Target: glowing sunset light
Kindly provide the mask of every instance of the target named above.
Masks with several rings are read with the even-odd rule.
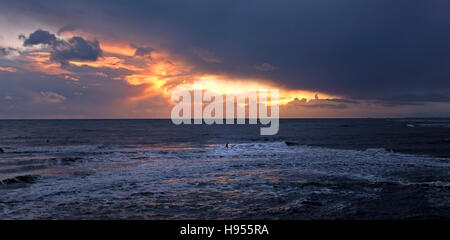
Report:
[[[100,68],[121,69],[126,69],[132,71],[142,71],[143,69],[130,64],[126,64],[124,60],[116,57],[103,57],[94,62],[92,61],[70,61],[69,63],[76,66],[87,66],[95,68]]]
[[[51,54],[48,52],[32,52],[34,53],[30,53],[30,55],[26,56],[26,60],[29,62],[25,66],[26,69],[35,72],[41,72],[50,75],[57,75],[72,74],[72,73],[66,70],[62,69],[60,64],[51,61],[50,56]]]
[[[324,98],[336,98],[336,96],[333,96],[323,93],[312,92],[304,90],[294,90],[282,88],[271,82],[266,80],[254,79],[237,79],[228,77],[224,75],[205,75],[198,77],[198,83],[200,83],[203,90],[207,90],[213,92],[224,95],[227,94],[244,95],[249,92],[254,91],[266,90],[275,89],[279,89],[280,93],[280,98],[278,102],[281,106],[282,105],[286,104],[296,99],[296,98],[300,99],[304,98],[308,100],[316,98],[316,95],[319,95]],[[181,84],[176,87],[179,89],[185,89],[194,90],[194,83],[187,83],[185,84]]]
[[[141,89],[134,94],[127,97],[125,103],[141,102],[157,96],[166,101],[167,106],[174,105],[170,97],[174,90],[181,89],[190,91],[194,90],[194,82],[200,83],[202,89],[223,95],[230,94],[237,96],[246,96],[249,92],[275,89],[279,89],[279,99],[275,102],[280,105],[285,105],[298,99],[315,100],[319,94],[322,99],[334,99],[338,97],[323,93],[297,89],[290,89],[278,83],[276,79],[266,79],[254,77],[242,77],[236,76],[231,73],[222,73],[218,74],[201,68],[187,58],[165,49],[151,49],[148,54],[139,56],[135,54],[137,49],[131,43],[105,41],[101,40],[100,45],[102,53],[95,61],[74,59],[67,61],[69,65],[80,67],[87,67],[101,69],[108,72],[108,69],[129,71],[110,78],[116,80],[121,80],[133,87]],[[65,63],[54,61],[51,51],[44,50],[40,51],[30,52],[26,58],[28,62],[25,69],[50,75],[56,75],[66,80],[78,82],[80,77],[75,73],[70,72],[63,67]],[[96,39],[91,33],[79,34],[87,39]],[[266,104],[271,105],[275,103],[269,100]],[[74,35],[68,32],[65,37]],[[2,71],[10,70],[6,68]]]
[[[10,67],[0,67],[0,71],[11,72],[17,72],[17,69]]]
[[[144,75],[135,74],[127,76],[126,75],[125,80],[131,85],[139,85],[146,84],[151,86],[151,88],[156,89],[160,89],[166,82],[165,80],[161,79],[156,76],[148,75]]]
[[[129,57],[134,56],[136,49],[127,44],[107,43],[101,42],[100,45],[100,47],[104,52],[114,54],[126,56],[130,56]]]

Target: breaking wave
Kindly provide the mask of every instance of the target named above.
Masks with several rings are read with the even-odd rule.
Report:
[[[2,184],[30,182],[24,191],[20,188],[4,191],[0,197],[0,218],[39,219],[109,218],[170,219],[266,218],[325,219],[363,217],[358,215],[362,203],[371,202],[367,210],[376,218],[395,218],[395,216],[376,207],[376,201],[413,201],[412,206],[426,200],[429,213],[437,206],[433,204],[444,204],[439,214],[449,218],[449,200],[450,164],[449,159],[397,153],[380,148],[363,150],[346,150],[288,144],[284,142],[253,142],[233,144],[216,144],[197,147],[164,149],[145,146],[126,146],[104,145],[32,147],[5,150],[9,159],[1,162],[16,163],[34,158],[43,159],[58,159],[59,163],[39,162],[41,168],[7,172],[11,165],[0,165],[0,170],[4,171]],[[406,217],[421,217],[419,212],[400,213]],[[36,162],[23,162],[20,167],[36,165]],[[430,194],[418,194],[417,191],[424,191]]]

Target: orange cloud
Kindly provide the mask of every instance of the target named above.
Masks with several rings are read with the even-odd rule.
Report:
[[[26,60],[29,62],[25,67],[27,70],[37,72],[41,72],[50,75],[57,75],[74,74],[70,72],[61,68],[61,66],[59,63],[55,63],[50,60],[50,53],[48,52],[32,52],[34,53],[30,53],[30,55],[26,56]]]
[[[13,72],[17,72],[17,69],[12,67],[0,67],[0,71]]]
[[[173,104],[170,99],[171,92],[176,89],[183,89],[191,91],[194,87],[194,81],[198,82],[202,85],[202,89],[224,94],[229,93],[246,95],[249,91],[256,90],[263,90],[278,89],[280,97],[278,103],[281,105],[285,105],[297,99],[314,99],[317,93],[298,89],[289,89],[281,87],[275,82],[263,79],[234,77],[224,74],[209,74],[199,73],[195,71],[195,67],[182,59],[165,51],[153,51],[150,55],[151,61],[147,63],[146,67],[122,78],[129,84],[135,86],[144,86],[145,90],[140,95],[131,97],[127,100],[134,101],[139,101],[159,95],[164,97],[169,104]],[[319,93],[322,97],[329,98],[335,97],[324,93]],[[101,65],[97,63],[89,63],[92,65]]]
[[[124,60],[117,57],[103,57],[98,59],[98,60],[94,62],[90,61],[70,61],[69,63],[76,66],[87,66],[95,68],[101,68],[120,69],[126,69],[132,71],[142,71],[143,69],[130,64],[126,64]]]
[[[151,51],[149,56],[143,57],[135,57],[136,48],[122,40],[117,41],[91,33],[76,30],[77,36],[82,36],[94,39],[100,37],[100,46],[106,56],[99,58],[96,62],[88,61],[70,61],[69,63],[76,66],[88,66],[94,68],[125,69],[132,72],[125,76],[119,76],[108,73],[106,69],[95,73],[98,76],[120,80],[124,81],[128,84],[142,90],[139,94],[128,97],[124,103],[147,100],[155,96],[160,96],[171,105],[170,96],[172,91],[177,88],[182,88],[192,90],[194,81],[200,81],[204,89],[224,94],[228,91],[234,93],[245,93],[251,90],[268,89],[279,89],[279,105],[285,105],[298,99],[314,100],[317,93],[323,98],[328,99],[338,98],[321,92],[314,92],[298,89],[291,89],[278,85],[276,82],[265,79],[249,78],[245,77],[241,78],[228,74],[219,74],[212,72],[198,71],[195,66],[180,56],[174,55],[173,53],[159,49]],[[69,75],[71,73],[61,68],[59,64],[50,62],[50,53],[35,53],[27,58],[34,63],[28,67],[34,70],[54,75],[65,75],[65,79],[78,80],[74,77]],[[209,51],[200,49],[191,49],[191,52],[199,56],[202,60],[206,62],[219,64],[222,60]],[[266,63],[254,67],[258,70],[265,72],[271,71],[277,69],[276,67]],[[65,36],[70,36],[75,34],[75,32],[64,32]]]
[[[143,69],[130,75],[124,77],[124,80],[129,84],[135,86],[145,85],[146,88],[142,95],[132,97],[129,99],[133,101],[142,100],[157,95],[165,95],[169,100],[169,90],[173,87],[193,78],[193,66],[171,55],[167,52],[161,51],[155,51],[150,54],[151,61],[147,63],[147,66]]]
[[[125,77],[125,80],[131,85],[138,85],[149,84],[153,86],[155,86],[159,88],[163,86],[166,82],[165,80],[159,78],[158,76],[154,75],[137,74],[133,74]]]
[[[127,100],[132,102],[145,100],[156,96],[160,96],[167,100],[168,104],[173,104],[170,99],[171,92],[177,88],[192,90],[194,81],[199,81],[202,85],[204,89],[224,94],[228,92],[236,94],[246,94],[249,90],[275,89],[279,89],[279,105],[285,105],[297,99],[314,99],[316,94],[320,94],[320,96],[329,99],[336,97],[323,93],[319,93],[298,89],[290,89],[278,86],[276,82],[265,79],[235,77],[225,74],[218,74],[203,72],[198,72],[194,66],[182,58],[167,51],[157,50],[152,51],[148,57],[142,58],[138,58],[134,57],[136,49],[129,44],[114,42],[100,41],[100,47],[106,54],[114,54],[100,58],[96,61],[70,61],[69,63],[76,66],[87,66],[95,68],[125,69],[131,72],[129,75],[112,78],[123,80],[130,85],[143,88],[139,95],[129,97]],[[71,72],[61,69],[59,64],[50,62],[50,53],[40,52],[31,54],[28,58],[33,64],[34,70],[44,72],[48,74],[57,75],[66,74],[65,78],[77,81],[78,79],[71,76],[66,76]],[[209,53],[207,61],[218,63],[221,61],[212,59]],[[97,76],[107,77],[109,76],[98,71]],[[202,56],[206,56],[206,52],[202,52]]]
[[[293,90],[280,87],[274,82],[262,79],[241,78],[235,78],[225,75],[205,75],[197,77],[196,81],[201,84],[202,89],[218,93],[223,95],[230,93],[238,95],[241,94],[245,96],[250,91],[279,89],[279,104],[284,105],[295,100],[296,98],[301,99],[315,99],[317,92],[313,92],[304,90]],[[176,87],[189,90],[195,89],[193,83],[188,83],[186,84],[181,84]],[[334,96],[322,93],[319,94],[326,98],[334,98]]]
[[[114,54],[126,56],[134,56],[136,49],[130,46],[131,45],[112,43],[106,43],[104,42],[100,44],[100,47],[104,52]]]

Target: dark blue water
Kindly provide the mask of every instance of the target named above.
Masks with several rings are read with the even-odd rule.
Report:
[[[157,146],[188,146],[199,147],[211,144],[262,142],[293,141],[303,145],[319,146],[330,148],[353,149],[364,150],[370,148],[383,148],[390,151],[415,154],[423,154],[440,157],[450,157],[450,119],[301,119],[291,120],[286,119],[281,120],[279,133],[274,136],[259,136],[260,125],[186,125],[176,126],[172,124],[170,120],[6,120],[0,121],[0,147],[45,146],[87,145],[104,144],[108,145]]]
[[[0,219],[256,219],[429,219],[450,217],[450,119],[302,119],[298,120],[281,120],[279,134],[272,136],[259,136],[260,126],[244,125],[173,125],[169,120],[0,120],[0,146],[4,151],[0,156]]]

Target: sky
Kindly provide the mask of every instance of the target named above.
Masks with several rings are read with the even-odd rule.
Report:
[[[222,1],[199,0],[193,1],[122,1],[110,0],[70,1],[38,0],[0,1],[0,119],[15,118],[169,118],[174,103],[170,97],[175,88],[191,86],[194,81],[201,81],[206,89],[220,91],[224,89],[251,88],[280,89],[280,116],[285,118],[420,117],[450,117],[450,1],[434,0],[423,1],[409,0],[361,0],[237,1],[232,0]]]

